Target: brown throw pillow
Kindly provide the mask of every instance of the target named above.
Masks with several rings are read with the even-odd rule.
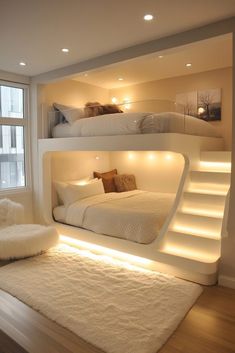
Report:
[[[104,187],[105,193],[114,192],[116,192],[116,189],[114,181],[114,176],[117,175],[117,169],[115,169],[108,172],[103,173],[95,172],[93,174],[95,179],[96,178],[102,178],[103,185]]]
[[[135,177],[134,175],[127,174],[123,174],[121,175],[115,175],[114,177],[114,181],[116,188],[117,192],[122,192],[129,191],[137,189],[137,187]]]

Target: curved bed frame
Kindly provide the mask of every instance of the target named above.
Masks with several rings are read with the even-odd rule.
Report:
[[[223,139],[221,138],[194,136],[185,134],[167,133],[161,134],[134,135],[118,136],[108,136],[69,138],[47,139],[39,140],[38,149],[39,153],[38,157],[39,167],[39,209],[40,221],[49,224],[55,225],[62,237],[62,240],[74,246],[85,247],[94,251],[108,254],[145,267],[156,270],[169,273],[184,278],[204,284],[211,284],[215,282],[216,276],[216,264],[209,266],[202,262],[183,262],[181,257],[171,257],[161,251],[161,249],[167,229],[177,210],[187,179],[190,169],[197,168],[200,158],[200,151],[214,151],[223,150]],[[171,213],[169,215],[162,229],[159,237],[150,244],[144,245],[117,238],[94,233],[94,232],[55,222],[52,217],[51,182],[51,154],[56,151],[168,151],[177,152],[183,155],[184,159],[184,167],[179,186]]]

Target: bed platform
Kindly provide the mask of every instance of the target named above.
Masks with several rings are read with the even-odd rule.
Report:
[[[223,215],[229,187],[230,171],[230,153],[223,152],[223,139],[218,137],[208,137],[174,133],[159,133],[157,134],[150,134],[62,138],[45,139],[39,140],[39,165],[40,171],[39,175],[40,221],[55,225],[61,235],[62,241],[78,247],[86,247],[98,253],[108,252],[111,256],[124,258],[128,262],[138,263],[145,267],[171,274],[200,283],[208,285],[216,283],[218,266],[220,255],[220,240],[224,225],[225,219]],[[64,152],[66,151],[160,151],[175,152],[183,155],[184,165],[173,207],[157,239],[150,244],[144,245],[100,234],[55,222],[52,217],[51,180],[51,159],[54,152]],[[208,220],[209,228],[203,227]],[[211,218],[210,212],[215,213]],[[218,168],[220,173],[218,178]]]

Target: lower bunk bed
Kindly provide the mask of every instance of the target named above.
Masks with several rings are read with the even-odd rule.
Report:
[[[218,263],[218,259],[211,262],[205,261],[198,261],[194,258],[190,259],[183,256],[173,256],[162,251],[164,244],[164,235],[177,209],[186,186],[190,171],[199,167],[201,151],[223,151],[223,139],[218,137],[193,136],[185,134],[169,133],[159,133],[151,134],[81,137],[44,139],[39,141],[39,205],[40,222],[55,225],[61,235],[61,239],[68,244],[78,247],[84,247],[98,253],[108,254],[125,259],[129,262],[140,263],[147,268],[171,274],[203,284],[211,284],[216,283]],[[161,151],[167,153],[172,152],[180,154],[184,161],[184,166],[172,208],[168,208],[168,213],[162,225],[161,231],[159,227],[157,236],[147,236],[148,240],[142,243],[121,238],[120,232],[113,229],[111,219],[109,227],[115,236],[107,236],[104,228],[96,229],[97,233],[93,231],[96,226],[86,219],[89,230],[84,229],[82,223],[70,219],[65,222],[71,225],[59,223],[70,217],[63,208],[57,209],[54,214],[56,221],[52,217],[53,204],[52,193],[53,170],[52,165],[53,155],[63,153],[75,153],[75,151],[91,153],[93,157],[91,162],[84,160],[84,167],[91,163],[105,162],[102,153],[106,153],[118,151],[138,153],[142,151],[149,151],[154,152]],[[98,210],[95,204],[93,210],[88,208],[86,212],[96,218],[97,227],[104,227],[100,223],[99,217],[103,216],[104,206]],[[67,168],[66,159],[63,167]],[[75,213],[76,215],[76,207],[72,207]],[[73,224],[79,225],[79,228],[72,225]],[[95,169],[92,164],[91,170]],[[122,221],[120,218],[120,227]]]
[[[110,193],[105,193],[82,199],[73,203],[67,207],[65,206],[58,206],[54,208],[53,213],[55,221],[90,230],[96,233],[103,234],[114,237],[126,239],[137,243],[148,244],[155,240],[159,233],[173,205],[175,195],[171,193],[160,193],[136,190],[119,193],[112,192]]]

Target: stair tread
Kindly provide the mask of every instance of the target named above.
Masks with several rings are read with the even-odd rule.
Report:
[[[204,217],[219,219],[222,219],[223,217],[223,211],[214,211],[214,212],[210,210],[204,209],[198,207],[198,209],[196,208],[192,209],[188,208],[188,209],[183,207],[178,211],[181,212],[183,214],[195,216]]]
[[[226,190],[221,190],[207,189],[195,187],[189,187],[186,191],[186,192],[194,194],[209,195],[222,196],[226,196],[228,191]]]
[[[169,229],[169,232],[172,232],[189,236],[207,239],[218,240],[220,240],[220,231],[217,233],[210,233],[210,232],[205,230],[205,231],[198,229],[194,229],[194,231],[192,227],[189,231],[188,227],[173,226],[173,227]]]
[[[222,214],[216,215],[218,216],[214,215],[214,216],[203,213],[201,214],[197,213],[193,213],[189,211],[185,211],[181,209],[179,209],[176,214],[176,218],[179,213],[179,216],[183,216],[184,215],[189,216],[193,216],[191,217],[195,219],[200,218],[205,219],[207,218],[212,221],[217,219],[220,220],[223,216]]]
[[[161,249],[159,251],[165,254],[182,258],[195,261],[207,263],[213,263],[218,261],[220,257],[218,254],[212,253],[209,251],[201,252],[188,249],[180,247],[174,247],[167,245],[166,245]]]

